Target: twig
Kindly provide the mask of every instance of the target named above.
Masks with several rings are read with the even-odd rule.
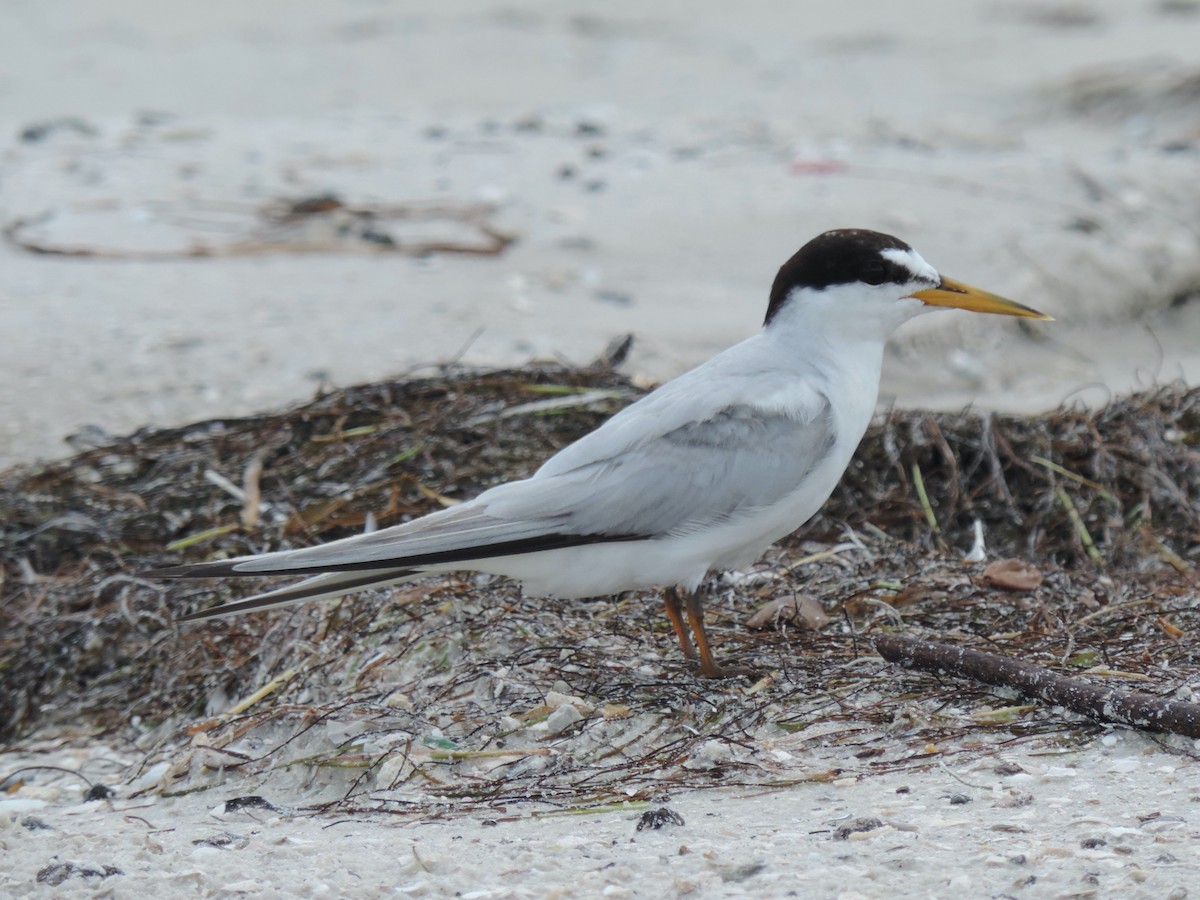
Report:
[[[940,534],[940,529],[925,486],[922,473],[918,463],[914,462],[911,469],[914,485],[926,519],[932,531],[936,534]]]
[[[1164,543],[1158,536],[1151,534],[1150,539],[1160,557],[1174,568],[1181,574],[1187,576],[1194,575],[1195,569],[1191,564],[1182,558]]]
[[[241,714],[254,705],[289,682],[297,673],[296,669],[292,668],[278,676],[231,708],[225,715],[231,717]]]
[[[240,526],[232,523],[207,529],[172,542],[166,545],[165,549],[170,552],[185,549],[199,543],[237,531]]]
[[[234,498],[240,501],[245,501],[246,497],[245,491],[225,476],[215,470],[209,469],[204,472],[204,479],[220,488]]]
[[[1103,565],[1103,557],[1094,542],[1087,527],[1070,497],[1060,486],[1055,489],[1057,498],[1066,511],[1089,558],[1098,565]]]
[[[993,790],[991,786],[972,783],[967,781],[952,771],[946,764],[944,759],[938,758],[938,767],[947,775],[965,786],[980,790],[988,791]]]
[[[885,601],[875,598],[867,596],[863,596],[856,599],[863,603],[877,606],[882,609],[889,619],[896,625],[902,625],[904,620],[898,609]]]
[[[499,748],[497,749],[475,750],[433,750],[430,754],[430,758],[436,760],[470,760],[511,757],[548,756],[553,752],[548,748]]]
[[[253,454],[245,468],[243,478],[244,499],[241,520],[244,528],[252,529],[256,526],[259,517],[261,497],[261,477],[263,469],[263,455],[261,451]]]
[[[36,764],[32,765],[23,766],[0,777],[0,785],[5,785],[5,790],[7,790],[10,783],[22,772],[40,770],[56,771],[77,777],[87,783],[89,787],[94,787],[94,782],[78,771],[60,766]]]
[[[1158,596],[1150,596],[1129,601],[1103,606],[1074,620],[1073,625],[1076,627],[1104,617],[1114,612],[1126,610],[1137,607],[1151,605],[1161,602],[1162,598]]]
[[[894,635],[885,635],[876,639],[875,648],[887,660],[910,668],[971,678],[991,685],[1014,688],[1024,693],[1100,721],[1180,734],[1192,738],[1200,738],[1200,705],[1162,699],[1148,694],[1092,685],[1078,679],[1059,675],[1044,667],[998,655],[946,644]]]
[[[628,394],[617,390],[589,390],[582,393],[519,404],[496,412],[487,412],[467,420],[463,427],[472,428],[490,422],[526,415],[540,415],[551,414],[578,407],[587,407],[600,402],[626,398]]]
[[[1122,508],[1122,504],[1113,493],[1102,485],[1041,456],[1032,455],[1028,458],[1033,462],[1089,488],[1114,505],[1118,510]]]

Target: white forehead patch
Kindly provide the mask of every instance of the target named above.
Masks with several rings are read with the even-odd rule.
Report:
[[[915,250],[907,249],[888,248],[880,251],[881,256],[898,265],[902,266],[912,273],[913,280],[925,281],[936,284],[941,280],[938,272],[923,259]]]

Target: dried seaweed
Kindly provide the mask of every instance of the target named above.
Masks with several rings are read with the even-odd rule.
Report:
[[[533,600],[505,581],[466,576],[196,626],[175,624],[177,614],[254,591],[259,584],[163,585],[138,576],[151,566],[314,543],[358,532],[369,519],[385,526],[523,474],[640,392],[605,365],[584,369],[539,366],[494,372],[459,371],[350,388],[281,413],[142,432],[55,464],[0,474],[0,650],[6,738],[79,723],[157,748],[145,758],[171,763],[160,782],[167,790],[205,790],[229,773],[302,772],[306,785],[330,787],[338,810],[370,809],[422,815],[530,801],[557,807],[653,800],[673,785],[784,784],[889,770],[1024,740],[1060,744],[1093,734],[1097,726],[1042,707],[1012,706],[989,689],[891,669],[873,653],[869,636],[900,625],[1091,678],[1137,680],[1139,689],[1183,699],[1200,674],[1196,569],[1200,556],[1200,392],[1169,386],[1092,411],[1068,410],[1037,418],[893,412],[871,430],[836,495],[813,523],[770,553],[758,575],[714,580],[707,608],[723,660],[764,674],[756,684],[699,680],[679,657],[656,597],[634,594],[592,602]],[[740,626],[756,607],[799,594],[818,598],[834,622],[817,632],[788,625],[758,633]],[[1005,591],[984,578],[985,562],[962,562],[978,523],[992,555],[1019,557],[1045,574],[1027,590]],[[797,770],[797,753],[830,766]],[[921,472],[924,499],[911,480]]]
[[[945,414],[894,411],[868,434],[835,495],[805,533],[835,534],[841,523],[871,523],[895,535],[931,547],[937,546],[909,473],[921,471],[943,536],[952,545],[969,547],[974,520],[982,521],[991,545],[1006,554],[1070,568],[1091,560],[1075,522],[1074,509],[1099,549],[1104,564],[1119,569],[1157,568],[1164,559],[1176,559],[1176,567],[1194,568],[1200,532],[1200,392],[1176,384],[1124,398],[1099,410],[1073,409],[1030,418],[979,413]]]
[[[438,496],[469,496],[499,481],[529,473],[548,455],[611,414],[629,389],[625,380],[607,371],[533,368],[374,384],[333,393],[280,414],[204,422],[178,429],[141,431],[121,441],[36,470],[13,470],[0,477],[0,515],[4,574],[0,663],[11,708],[2,725],[9,734],[37,717],[40,707],[87,688],[77,702],[94,712],[158,718],[173,710],[193,707],[211,688],[213,676],[194,678],[205,671],[234,672],[228,687],[244,684],[257,640],[239,624],[217,626],[203,642],[180,642],[174,616],[193,609],[212,591],[145,581],[138,574],[150,566],[216,554],[233,555],[331,539],[360,531],[369,516],[381,527],[438,507]],[[611,387],[587,406],[572,405],[540,415],[500,416],[515,401],[585,393]],[[253,462],[262,468],[258,488],[267,500],[250,528],[244,525],[245,498],[229,491]]]
[[[35,216],[15,219],[0,226],[0,234],[18,249],[39,255],[136,260],[150,260],[267,255],[285,253],[384,253],[423,256],[439,254],[499,255],[516,239],[490,222],[495,210],[479,204],[415,203],[347,203],[331,193],[295,199],[279,199],[261,206],[235,202],[203,201],[195,198],[174,202],[145,202],[137,206],[141,217],[113,215],[126,210],[123,201],[113,200],[92,209],[49,209]],[[70,220],[87,215],[102,218],[103,223],[87,230],[102,238],[94,243],[79,243]],[[65,237],[56,233],[66,221]]]

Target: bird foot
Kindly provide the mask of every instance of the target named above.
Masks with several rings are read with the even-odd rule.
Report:
[[[751,668],[728,666],[723,666],[713,663],[706,666],[702,660],[696,667],[699,675],[704,678],[717,679],[745,678],[751,680],[756,680],[760,677],[760,673]]]

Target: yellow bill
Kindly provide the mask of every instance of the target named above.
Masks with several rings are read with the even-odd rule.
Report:
[[[983,290],[948,279],[943,278],[939,286],[913,293],[912,297],[930,305],[962,309],[977,312],[1032,318],[1053,321],[1053,318],[1031,308]]]

